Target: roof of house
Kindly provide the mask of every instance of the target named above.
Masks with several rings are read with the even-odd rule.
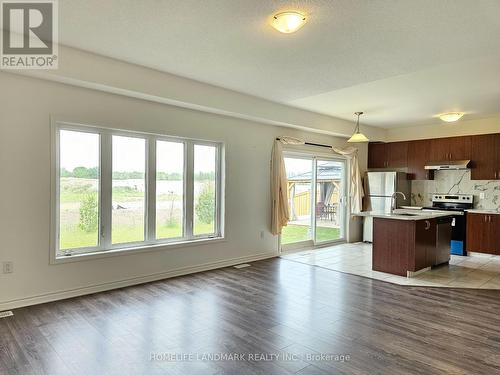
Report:
[[[342,176],[342,168],[339,166],[318,166],[317,179],[318,182],[322,182],[336,180],[340,180]],[[310,181],[312,178],[312,172],[306,172],[301,174],[290,177],[288,177],[288,181],[291,182]]]

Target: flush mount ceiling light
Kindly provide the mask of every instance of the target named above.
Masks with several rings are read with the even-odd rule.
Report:
[[[283,33],[292,33],[298,30],[304,25],[306,21],[306,16],[298,12],[292,11],[282,12],[277,14],[273,16],[272,22],[272,26],[277,30]]]
[[[362,112],[354,112],[357,117],[355,132],[347,142],[352,143],[356,143],[369,142],[369,140],[365,135],[360,132],[359,127],[359,117],[364,113]]]
[[[451,113],[446,113],[438,115],[441,120],[445,122],[454,122],[460,119],[464,114],[463,112],[449,112]]]

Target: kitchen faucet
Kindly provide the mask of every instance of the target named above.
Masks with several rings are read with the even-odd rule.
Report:
[[[404,193],[397,191],[393,193],[391,197],[391,207],[390,214],[391,212],[391,215],[396,208],[396,198],[397,194],[403,195],[402,196],[405,201],[407,199]]]

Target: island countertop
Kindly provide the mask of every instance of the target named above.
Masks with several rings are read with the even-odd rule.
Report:
[[[392,214],[388,213],[372,211],[364,211],[353,215],[358,216],[380,218],[411,221],[423,220],[427,220],[436,218],[441,217],[452,216],[453,212],[426,210],[399,209],[398,209],[395,209]]]
[[[492,214],[499,214],[500,216],[500,211],[492,209],[467,209],[466,212],[472,213],[483,214],[487,214],[485,215]]]

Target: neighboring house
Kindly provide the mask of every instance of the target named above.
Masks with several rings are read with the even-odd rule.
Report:
[[[333,220],[333,215],[328,214],[328,208],[334,208],[339,202],[341,188],[342,168],[339,166],[318,166],[317,177],[318,185],[316,191],[317,213],[317,217]],[[310,215],[311,205],[311,186],[312,172],[306,172],[292,177],[288,177],[288,188],[290,212],[290,221],[296,220],[301,217]]]

